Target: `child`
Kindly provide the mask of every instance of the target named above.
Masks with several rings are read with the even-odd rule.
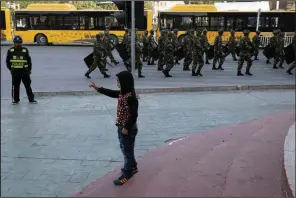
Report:
[[[122,170],[122,175],[118,179],[114,180],[114,185],[122,185],[128,181],[132,176],[138,172],[137,165],[134,154],[135,137],[136,137],[138,131],[137,127],[138,107],[138,100],[135,92],[134,85],[134,79],[132,75],[129,71],[122,71],[116,75],[117,77],[117,85],[120,90],[112,90],[101,87],[98,87],[93,81],[88,87],[93,88],[100,93],[113,98],[118,98],[117,113],[116,125],[118,128],[118,136],[121,150],[124,156],[124,167],[120,170]]]

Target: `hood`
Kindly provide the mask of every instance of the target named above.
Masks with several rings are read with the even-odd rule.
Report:
[[[132,75],[129,71],[123,71],[119,73],[116,76],[118,77],[121,88],[121,94],[125,94],[129,92],[134,92],[134,79]]]

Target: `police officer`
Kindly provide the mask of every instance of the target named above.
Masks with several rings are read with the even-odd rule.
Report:
[[[31,88],[31,80],[30,76],[32,68],[31,56],[30,55],[28,49],[22,46],[23,41],[21,37],[19,36],[15,36],[13,41],[14,43],[14,47],[12,47],[8,50],[6,60],[7,67],[10,71],[12,76],[12,83],[13,89],[12,87],[13,99],[13,104],[18,104],[20,100],[19,95],[20,84],[22,80],[25,87],[28,98],[30,103],[37,103],[34,99],[34,95]]]

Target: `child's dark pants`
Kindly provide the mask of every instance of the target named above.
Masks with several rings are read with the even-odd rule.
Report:
[[[124,156],[124,162],[123,175],[127,178],[133,177],[132,176],[132,172],[134,168],[137,168],[137,163],[135,159],[134,153],[135,139],[138,132],[138,129],[136,123],[132,128],[132,129],[128,131],[128,135],[123,134],[122,131],[123,127],[122,126],[118,126],[118,136],[121,150]]]

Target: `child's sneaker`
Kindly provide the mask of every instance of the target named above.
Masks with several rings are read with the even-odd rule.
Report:
[[[122,174],[119,178],[113,181],[114,185],[119,186],[121,186],[127,182],[130,178],[128,178],[123,175]]]
[[[132,169],[132,175],[136,175],[134,174],[138,173],[138,169],[136,167]],[[121,170],[122,174],[124,171],[124,169],[122,167]]]

